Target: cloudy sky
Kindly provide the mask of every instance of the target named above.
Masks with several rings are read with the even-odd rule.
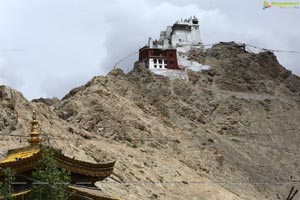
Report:
[[[242,1],[238,0],[208,0],[204,1],[196,0],[74,0],[0,0],[0,84],[7,85],[22,92],[29,99],[43,97],[62,97],[71,89],[83,84],[96,75],[104,75],[111,70],[114,64],[122,58],[137,51],[148,42],[148,37],[158,38],[160,31],[165,29],[167,25],[171,25],[177,20],[195,15],[200,19],[200,25],[201,37],[204,44],[209,44],[221,41],[234,41],[252,44],[271,49],[296,50],[300,52],[300,9],[286,9],[274,8],[262,10],[263,0]],[[277,53],[279,62],[296,74],[300,74],[300,54]],[[136,58],[134,56],[118,65],[128,71]]]

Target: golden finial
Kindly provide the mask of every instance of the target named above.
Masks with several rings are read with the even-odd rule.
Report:
[[[30,139],[28,139],[28,142],[32,145],[39,145],[41,141],[39,136],[40,136],[39,132],[38,128],[39,130],[39,124],[37,120],[36,119],[36,113],[34,110],[33,112],[31,124],[31,128]]]

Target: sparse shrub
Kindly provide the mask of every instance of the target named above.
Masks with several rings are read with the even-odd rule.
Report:
[[[12,196],[13,192],[13,189],[12,184],[15,179],[13,172],[9,169],[5,169],[4,172],[6,177],[3,182],[0,182],[0,199],[3,200],[15,200],[15,197]]]
[[[158,197],[158,195],[154,193],[153,193],[151,197],[150,195],[150,199],[157,199]]]
[[[56,162],[54,158],[54,154],[53,150],[47,148],[43,152],[43,154],[41,159],[39,168],[32,174],[33,178],[41,182],[34,184],[32,189],[31,196],[30,200],[38,200],[42,199],[53,200],[66,200],[71,196],[67,192],[67,187],[71,180],[70,173],[63,169],[59,169]]]

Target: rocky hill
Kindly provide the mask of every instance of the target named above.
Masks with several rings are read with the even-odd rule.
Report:
[[[212,66],[209,70],[198,72],[189,71],[189,82],[180,79],[172,80],[162,77],[156,76],[146,69],[136,68],[126,75],[119,69],[112,70],[108,75],[95,77],[86,84],[72,90],[62,99],[39,99],[29,102],[18,92],[5,86],[0,87],[0,134],[1,156],[5,155],[6,149],[28,145],[26,141],[32,109],[36,110],[43,135],[44,143],[63,150],[65,154],[84,160],[95,161],[117,159],[114,175],[98,183],[98,187],[109,194],[129,200],[151,199],[178,200],[185,199],[198,200],[285,199],[292,186],[300,187],[300,152],[299,148],[300,140],[299,128],[300,112],[300,79],[278,63],[274,54],[268,51],[256,54],[245,51],[242,47],[234,43],[220,43],[204,52],[196,51],[190,52],[190,59]]]

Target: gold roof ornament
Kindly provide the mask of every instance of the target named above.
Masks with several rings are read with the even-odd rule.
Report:
[[[41,141],[39,131],[39,124],[36,118],[36,113],[34,110],[33,113],[31,125],[31,129],[30,138],[29,137],[28,142],[33,146],[35,146],[40,145]]]

